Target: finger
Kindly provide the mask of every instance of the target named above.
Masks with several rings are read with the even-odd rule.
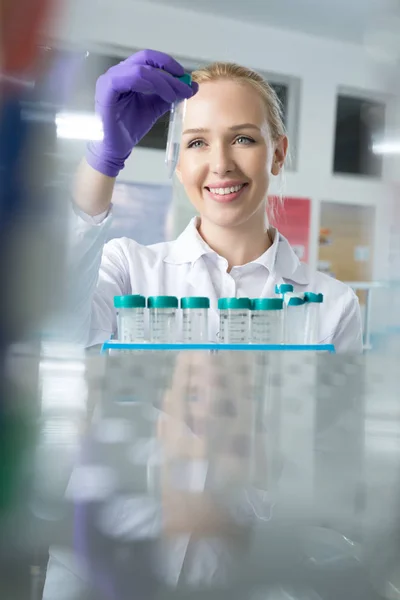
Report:
[[[155,94],[165,100],[167,100],[169,104],[175,100],[175,95],[171,87],[167,85],[165,85],[163,79],[157,89],[155,89],[155,84],[157,77],[149,77],[146,70],[156,71],[155,69],[141,65],[129,65],[121,63],[110,70],[98,79],[96,87],[96,96],[101,99],[102,105],[111,105],[116,102],[121,94],[131,92],[135,92],[149,95]]]
[[[178,96],[174,88],[174,77],[160,70],[147,66],[141,66],[141,76],[146,83],[152,86],[152,92],[165,101],[171,104],[177,100]]]
[[[199,90],[199,84],[197,82],[193,81],[192,80],[191,86],[191,90],[192,88],[193,95],[197,94],[197,93]]]
[[[154,85],[154,92],[159,93],[160,97],[169,102],[191,98],[194,93],[191,87],[185,83],[174,77],[164,71],[150,67],[142,67],[143,71],[143,77],[148,81],[152,81]],[[157,91],[162,89],[162,94]]]
[[[155,94],[163,100],[169,103],[185,98],[190,98],[193,94],[191,87],[163,71],[149,66],[139,65],[128,65],[122,63],[111,70],[99,79],[98,83],[98,87],[103,89],[103,101],[112,103],[119,94],[131,91],[146,94]]]
[[[130,91],[147,94],[154,93],[154,86],[151,81],[144,77],[146,68],[151,68],[140,65],[128,65],[125,63],[121,63],[107,72],[104,77],[105,77],[106,82],[113,92],[117,94],[132,92]]]
[[[185,73],[183,66],[170,56],[162,52],[147,49],[138,52],[124,61],[129,64],[139,64],[151,66],[158,69],[162,69],[174,76],[178,77],[183,75]]]
[[[117,100],[119,94],[131,91],[147,94],[155,93],[164,100],[171,103],[178,99],[191,98],[197,91],[198,85],[194,83],[193,88],[161,69],[146,65],[138,64],[128,59],[111,68],[103,75],[98,79],[96,87],[96,95],[102,98],[102,104],[111,104]]]

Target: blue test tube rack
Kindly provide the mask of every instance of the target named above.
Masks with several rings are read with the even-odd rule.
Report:
[[[185,351],[190,350],[223,351],[265,351],[269,352],[276,351],[303,351],[336,353],[333,345],[329,344],[323,345],[276,345],[254,344],[219,344],[215,343],[197,344],[185,344],[181,343],[169,344],[139,343],[135,344],[129,343],[122,343],[115,340],[110,340],[102,344],[101,353],[107,353],[111,350],[116,351],[120,350],[125,351],[129,350],[134,351]]]

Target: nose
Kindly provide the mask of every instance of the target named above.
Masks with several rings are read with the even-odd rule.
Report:
[[[217,143],[212,146],[211,151],[209,155],[210,163],[210,170],[215,174],[221,176],[233,171],[235,167],[231,150],[230,144],[226,144],[222,143]]]

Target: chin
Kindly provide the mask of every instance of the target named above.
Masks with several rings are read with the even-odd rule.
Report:
[[[245,224],[251,217],[251,215],[241,213],[239,214],[234,214],[230,211],[222,211],[218,214],[205,214],[204,217],[205,218],[216,226],[230,228],[235,227],[239,227]]]

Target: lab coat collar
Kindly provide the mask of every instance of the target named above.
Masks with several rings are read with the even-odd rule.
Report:
[[[275,235],[278,239],[274,268],[272,274],[279,284],[287,281],[302,285],[306,285],[309,284],[309,267],[300,261],[287,239],[274,228]]]
[[[272,246],[262,255],[252,263],[262,264],[279,284],[282,280],[292,281],[292,282],[305,285],[309,283],[308,272],[307,266],[301,263],[289,243],[287,239],[274,228],[269,230],[273,242]],[[164,259],[166,263],[179,264],[186,264],[190,263],[193,267],[201,257],[205,255],[216,255],[215,251],[210,248],[200,235],[198,231],[198,217],[192,219],[187,227],[177,239],[171,244],[169,252]]]

